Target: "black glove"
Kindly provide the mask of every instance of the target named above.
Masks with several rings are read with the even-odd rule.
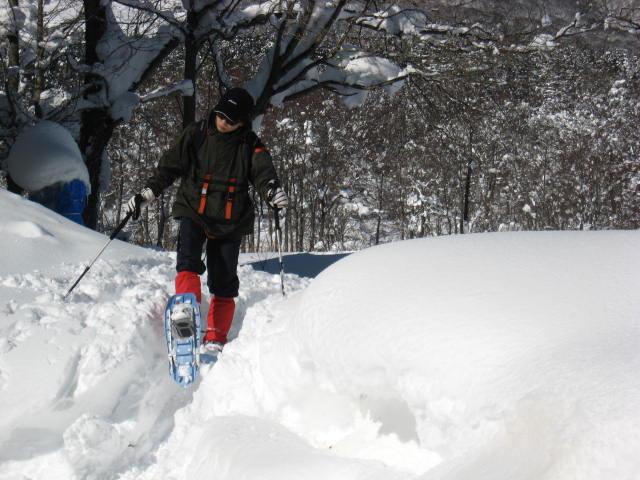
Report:
[[[156,197],[151,188],[145,187],[141,192],[134,195],[127,203],[127,213],[131,213],[134,220],[136,220],[140,217],[141,209],[148,204],[154,201]]]

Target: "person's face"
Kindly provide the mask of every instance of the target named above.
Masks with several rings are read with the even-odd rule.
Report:
[[[216,117],[216,128],[222,133],[229,133],[234,131],[238,129],[243,126],[243,122],[239,122],[232,125],[228,121],[223,115],[217,114]]]

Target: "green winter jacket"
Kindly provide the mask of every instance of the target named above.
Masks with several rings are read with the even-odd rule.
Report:
[[[176,218],[188,217],[203,227],[208,236],[214,238],[235,237],[252,233],[255,215],[253,203],[249,195],[249,184],[253,185],[263,197],[267,199],[268,189],[280,184],[270,155],[255,134],[244,127],[230,133],[221,133],[214,128],[204,131],[204,120],[188,126],[173,145],[161,158],[147,185],[157,197],[179,177],[181,181],[171,215]]]

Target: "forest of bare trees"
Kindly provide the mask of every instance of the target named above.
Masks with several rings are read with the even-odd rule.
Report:
[[[0,158],[6,158],[20,130],[42,118],[59,122],[74,133],[91,174],[93,191],[86,214],[87,225],[106,232],[123,218],[122,203],[142,188],[156,161],[185,125],[205,115],[225,87],[244,84],[254,95],[258,105],[255,125],[271,152],[291,202],[284,217],[285,249],[293,251],[357,249],[399,239],[470,232],[559,229],[635,229],[640,227],[640,5],[635,1],[568,1],[534,0],[515,2],[473,0],[385,2],[196,1],[2,0],[0,67]],[[174,249],[176,226],[169,215],[174,189],[169,189],[131,228],[132,242]],[[256,197],[256,233],[243,245],[246,250],[273,250],[272,220],[270,210]],[[15,192],[20,189],[5,177],[2,184]]]

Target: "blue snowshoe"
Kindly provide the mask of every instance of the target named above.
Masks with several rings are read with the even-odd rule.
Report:
[[[201,329],[201,320],[199,306],[195,295],[191,293],[173,295],[169,300],[165,309],[165,330],[170,372],[173,379],[181,386],[188,387],[194,382],[199,372],[200,358],[200,350],[202,334]]]

